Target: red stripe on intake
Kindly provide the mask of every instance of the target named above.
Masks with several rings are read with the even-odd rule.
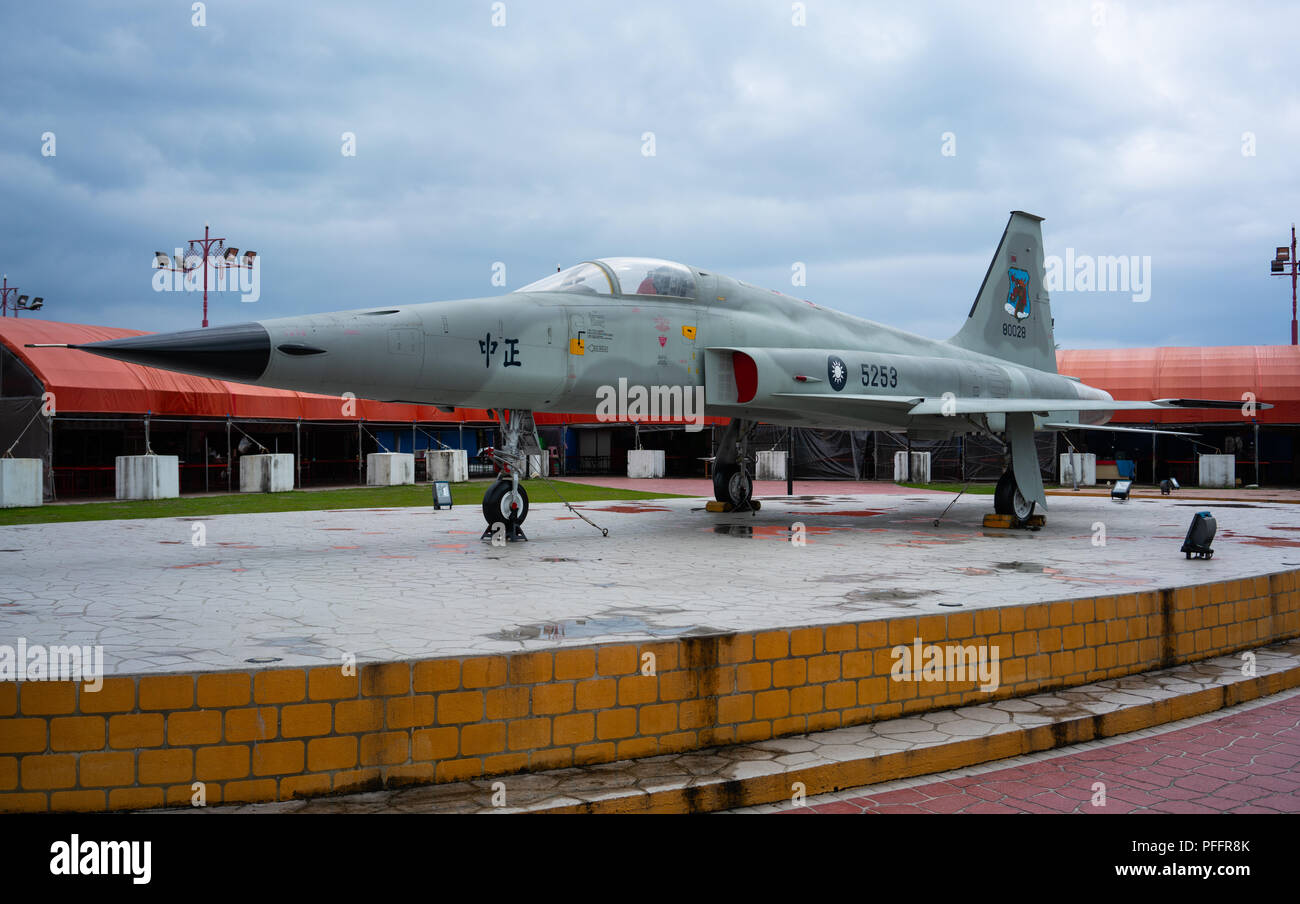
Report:
[[[737,390],[737,402],[743,404],[752,401],[756,394],[757,384],[757,371],[756,364],[750,356],[740,352],[733,352],[733,368]]]

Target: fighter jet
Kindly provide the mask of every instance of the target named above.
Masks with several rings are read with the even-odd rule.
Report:
[[[275,388],[379,400],[491,409],[502,429],[499,479],[484,493],[483,512],[488,523],[522,524],[528,512],[527,492],[519,480],[526,454],[536,447],[534,411],[596,414],[613,386],[634,386],[665,400],[690,399],[703,390],[704,414],[729,418],[714,463],[714,495],[734,508],[746,508],[752,495],[751,434],[758,422],[787,426],[896,431],[927,439],[977,433],[1003,440],[1011,462],[995,488],[994,509],[1024,521],[1047,504],[1034,446],[1034,431],[1076,429],[1173,433],[1107,425],[1114,411],[1241,407],[1241,401],[1178,399],[1123,401],[1057,371],[1049,295],[1045,286],[1041,217],[1013,210],[964,324],[947,341],[926,338],[691,266],[655,259],[619,257],[587,260],[504,295],[271,319],[237,325],[119,339],[69,347],[135,364]]]

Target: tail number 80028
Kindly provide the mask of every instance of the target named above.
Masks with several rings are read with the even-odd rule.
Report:
[[[1025,338],[1027,334],[1026,327],[1022,324],[1003,323],[1002,330],[1004,336],[1015,338]]]

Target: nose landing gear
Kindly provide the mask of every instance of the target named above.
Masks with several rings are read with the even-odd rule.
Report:
[[[505,537],[507,541],[519,540],[528,541],[521,526],[527,516],[529,503],[528,496],[525,488],[517,483],[517,475],[512,474],[510,478],[499,477],[485,492],[482,504],[483,513],[488,525],[480,539],[490,539],[497,530],[498,523],[504,525]]]
[[[494,539],[502,531],[506,541],[528,540],[521,527],[527,516],[529,504],[526,489],[519,483],[520,475],[526,473],[528,455],[541,453],[532,411],[511,409],[496,412],[504,447],[484,449],[484,454],[497,470],[497,479],[486,491],[483,498],[482,509],[487,526],[480,539]]]

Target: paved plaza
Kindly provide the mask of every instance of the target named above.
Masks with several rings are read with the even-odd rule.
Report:
[[[767,498],[758,514],[707,514],[703,498],[585,503],[580,511],[610,533],[605,536],[558,504],[535,505],[525,526],[531,541],[498,548],[479,540],[483,525],[477,495],[448,510],[409,508],[228,515],[205,518],[63,523],[0,527],[0,637],[35,643],[102,645],[108,675],[247,668],[250,662],[289,666],[335,664],[347,653],[362,662],[543,649],[566,645],[846,622],[1139,591],[1269,573],[1300,565],[1300,506],[1266,503],[1051,498],[1047,527],[1038,532],[983,529],[990,496],[962,496],[937,528],[950,494],[890,493]],[[1178,550],[1193,512],[1212,509],[1220,524],[1212,561],[1186,560]]]

